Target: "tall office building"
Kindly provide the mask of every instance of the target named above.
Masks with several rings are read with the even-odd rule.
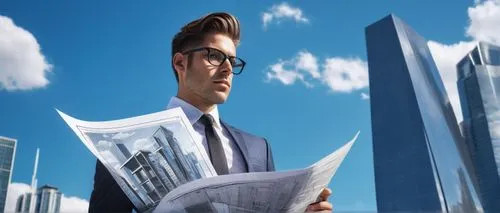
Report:
[[[479,42],[474,49],[465,56],[457,65],[457,75],[458,79],[457,84],[459,92],[463,116],[462,126],[467,148],[470,154],[473,163],[473,167],[478,180],[479,192],[485,213],[496,212],[500,212],[500,99],[500,47],[483,42]]]
[[[60,213],[61,195],[57,188],[47,185],[37,188],[37,177],[39,154],[39,149],[37,149],[36,152],[31,185],[29,192],[23,194],[18,197],[16,205],[15,212],[20,213]]]
[[[61,196],[61,192],[58,191],[58,189],[52,186],[44,185],[37,190],[37,195],[36,212],[41,213],[59,213],[60,211]]]
[[[45,185],[37,189],[36,194],[34,199],[32,199],[32,193],[26,193],[18,198],[16,206],[16,212],[21,213],[29,213],[30,209],[31,201],[35,199],[34,213],[60,213],[61,193],[58,189],[52,186]]]
[[[6,201],[8,191],[8,187],[11,181],[12,174],[14,163],[16,147],[17,140],[5,137],[0,136],[0,212],[4,212],[4,209]]]
[[[26,193],[21,195],[20,195],[17,200],[15,213],[30,213],[30,209],[32,198],[31,199],[32,193]]]
[[[469,212],[481,209],[480,203],[458,145],[463,144],[458,125],[436,66],[427,45],[427,41],[400,19],[392,14],[370,25],[365,29],[368,61],[371,104],[371,115],[376,197],[378,212]]]
[[[194,165],[197,163],[190,158],[186,157],[188,153],[184,154],[176,137],[174,137],[173,132],[169,130],[162,126],[152,135],[158,143],[162,139],[166,139],[166,141],[163,141],[165,147],[169,148],[174,153],[175,157],[178,161],[188,181],[196,180],[204,177],[197,171],[197,167]]]

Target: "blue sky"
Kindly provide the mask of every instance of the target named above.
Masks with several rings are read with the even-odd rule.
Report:
[[[41,148],[38,175],[39,185],[48,184],[58,187],[65,195],[65,209],[84,208],[92,190],[95,158],[57,114],[55,108],[79,119],[97,121],[124,118],[164,110],[171,96],[176,94],[177,85],[170,66],[170,41],[182,25],[209,12],[226,11],[237,15],[242,25],[242,40],[237,54],[247,62],[244,72],[233,80],[233,89],[226,104],[219,106],[221,118],[234,126],[267,138],[271,144],[277,169],[284,170],[306,167],[338,148],[360,130],[361,134],[330,184],[333,193],[330,200],[337,210],[372,211],[376,209],[372,154],[368,78],[364,32],[365,27],[391,13],[397,15],[430,41],[429,45],[435,58],[457,114],[456,88],[453,64],[467,52],[476,38],[499,44],[500,1],[377,1],[317,1],[311,2],[288,1],[262,2],[186,1],[182,3],[165,1],[151,1],[148,5],[130,1],[109,2],[93,1],[45,1],[41,2],[3,1],[0,10],[0,135],[18,139],[18,144],[12,181],[15,193],[25,190],[31,179],[36,148]]]

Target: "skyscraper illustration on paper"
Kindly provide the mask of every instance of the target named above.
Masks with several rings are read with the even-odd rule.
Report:
[[[188,157],[190,153],[183,153],[179,143],[175,137],[173,136],[173,132],[161,126],[153,135],[154,140],[159,144],[166,144],[166,148],[164,154],[175,156],[177,161],[180,166],[181,170],[184,175],[189,181],[201,178],[202,177],[198,170],[196,164],[199,162],[194,161],[194,159]]]
[[[500,99],[500,47],[480,41],[457,65],[457,83],[462,110],[463,118],[462,126],[467,148],[473,163],[473,170],[478,178],[477,183],[479,186],[479,192],[485,212],[500,212]]]
[[[202,178],[198,163],[192,153],[185,153],[172,132],[163,126],[159,126],[148,139],[149,144],[147,149],[142,150],[138,150],[132,153],[130,149],[125,145],[120,143],[114,143],[106,149],[114,154],[118,158],[124,158],[119,169],[126,174],[129,178],[122,178],[127,188],[131,189],[129,193],[134,193],[134,198],[146,205],[154,205],[160,202],[161,198],[176,187],[189,181]],[[141,197],[136,191],[146,192],[142,194],[147,194],[147,197]]]
[[[461,148],[464,143],[444,86],[427,45],[427,41],[399,18],[393,15],[389,15],[370,25],[365,29],[368,58],[374,167],[377,208],[379,212],[474,212],[481,207],[476,189],[471,178],[471,168],[466,165],[466,149]]]

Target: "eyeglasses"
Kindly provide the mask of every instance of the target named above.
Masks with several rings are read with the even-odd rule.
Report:
[[[206,56],[208,61],[211,65],[218,66],[222,65],[226,60],[227,59],[228,59],[232,67],[232,72],[235,76],[236,75],[240,74],[243,70],[245,66],[246,62],[244,61],[240,58],[233,56],[229,56],[220,50],[214,48],[208,47],[200,47],[202,48],[197,48],[185,51],[181,54],[187,54],[199,51],[207,51],[207,55]]]

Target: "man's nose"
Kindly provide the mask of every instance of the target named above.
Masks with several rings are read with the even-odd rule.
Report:
[[[221,71],[227,75],[232,74],[232,66],[229,60],[230,59],[226,59],[220,66]]]

